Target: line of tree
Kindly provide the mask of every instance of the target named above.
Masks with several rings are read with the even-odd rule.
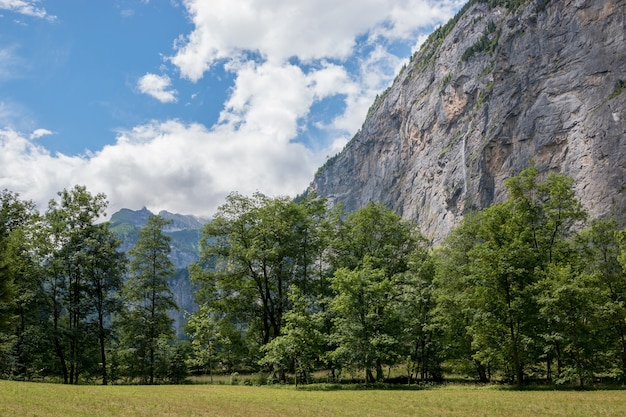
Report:
[[[200,310],[191,316],[189,327],[198,369],[232,371],[266,369],[274,380],[284,380],[289,372],[298,384],[311,381],[312,371],[326,369],[330,378],[362,371],[368,384],[385,380],[385,369],[398,366],[406,368],[406,382],[442,380],[444,370],[484,382],[496,380],[519,384],[534,380],[584,384],[596,377],[624,380],[626,371],[626,234],[612,218],[588,222],[584,209],[574,195],[572,179],[554,172],[542,177],[533,165],[507,181],[508,199],[479,212],[469,213],[442,244],[432,248],[415,226],[381,205],[372,203],[353,213],[344,213],[340,208],[328,209],[325,200],[309,196],[295,200],[231,194],[203,233],[201,260],[190,269]]]
[[[91,195],[82,185],[58,193],[58,200],[51,200],[44,214],[37,213],[32,202],[24,201],[15,193],[5,190],[0,195],[0,370],[2,377],[30,379],[49,375],[59,377],[65,384],[77,384],[84,380],[100,379],[106,385],[114,372],[114,378],[124,377],[151,383],[155,382],[155,365],[158,361],[155,351],[156,342],[163,339],[168,347],[173,340],[172,322],[166,312],[176,307],[166,281],[171,273],[168,238],[160,232],[166,221],[156,216],[150,218],[130,256],[130,273],[126,254],[118,250],[121,243],[110,230],[108,223],[100,221],[107,204],[104,194]],[[171,372],[167,369],[159,375],[169,376]]]
[[[296,198],[231,194],[202,232],[200,260],[189,267],[199,309],[188,316],[186,340],[176,340],[168,312],[176,308],[166,282],[173,274],[167,237],[160,232],[167,222],[157,216],[150,217],[135,248],[125,255],[106,223],[98,222],[107,204],[104,195],[91,195],[83,186],[61,192],[42,215],[11,191],[0,194],[0,371],[5,378],[31,378],[49,373],[68,383],[90,380],[154,383],[182,381],[189,372],[208,373],[267,372],[274,381],[312,382],[313,372],[325,370],[331,380],[362,374],[367,384],[386,380],[391,367],[405,369],[405,382],[442,381],[446,372],[486,382],[496,380],[519,384],[537,380],[584,385],[598,377],[623,381],[626,377],[626,234],[612,218],[590,221],[574,193],[571,178],[553,172],[542,177],[533,165],[506,182],[508,198],[486,209],[468,214],[441,244],[433,247],[412,224],[380,204],[372,203],[350,214],[312,195]]]

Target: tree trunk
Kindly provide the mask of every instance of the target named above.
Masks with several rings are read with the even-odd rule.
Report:
[[[384,373],[382,368],[382,364],[379,358],[377,358],[376,363],[376,381],[379,382],[384,380]]]
[[[475,364],[479,379],[480,383],[485,383],[489,382],[489,379],[487,375],[487,370],[485,366],[480,362],[475,360]]]
[[[62,347],[58,338],[58,337],[55,336],[54,341],[56,354],[60,362],[60,366],[62,371],[63,377],[63,383],[65,384],[69,384],[69,378],[66,361],[65,358]]]
[[[106,361],[105,340],[105,333],[104,329],[103,318],[101,314],[99,316],[99,331],[100,353],[101,359],[102,381],[102,385],[108,385],[107,365]]]

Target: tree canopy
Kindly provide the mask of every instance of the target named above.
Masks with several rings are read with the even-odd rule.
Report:
[[[6,190],[0,196],[0,371],[3,377],[30,379],[51,375],[68,384],[91,380],[154,383],[183,381],[188,372],[215,374],[259,373],[264,381],[303,384],[314,381],[323,372],[325,380],[358,379],[372,384],[387,380],[393,368],[396,380],[408,383],[439,381],[451,374],[483,382],[500,381],[521,385],[533,381],[584,386],[600,378],[623,382],[626,376],[626,234],[617,219],[605,218],[590,221],[574,192],[574,181],[559,173],[542,174],[532,165],[505,182],[508,192],[505,200],[479,211],[468,213],[441,244],[435,247],[419,232],[419,226],[404,219],[385,206],[373,202],[351,213],[314,195],[296,198],[231,194],[202,232],[199,259],[189,269],[198,309],[188,312],[187,335],[177,340],[170,313],[177,308],[168,285],[175,272],[170,259],[170,239],[162,232],[168,222],[157,215],[149,218],[135,247],[124,254],[102,216],[107,204],[104,194],[92,194],[81,186],[62,191],[41,215],[31,203]]]

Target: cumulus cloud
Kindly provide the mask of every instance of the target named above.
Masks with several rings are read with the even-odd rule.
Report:
[[[454,9],[463,1],[457,0],[392,0],[384,2],[377,0],[347,0],[340,2],[333,0],[303,0],[296,2],[289,0],[217,0],[209,2],[202,0],[187,0],[185,4],[195,27],[192,33],[177,40],[177,53],[169,59],[181,70],[181,75],[195,82],[218,61],[241,55],[248,51],[257,52],[270,61],[282,62],[292,57],[305,61],[320,59],[347,59],[352,53],[357,37],[365,35],[382,36],[391,39],[414,37],[416,31],[441,22],[450,17]]]
[[[45,208],[48,200],[54,196],[56,192],[70,186],[70,180],[80,167],[84,166],[85,162],[81,157],[69,157],[62,155],[53,155],[43,147],[34,143],[19,133],[11,129],[0,130],[0,189],[8,189],[20,193],[22,197],[36,202],[41,209]]]
[[[140,92],[151,96],[163,103],[170,103],[178,101],[176,97],[177,93],[176,90],[170,88],[172,83],[168,75],[159,75],[151,73],[148,73],[138,80],[137,86]]]
[[[48,14],[45,8],[37,6],[41,2],[38,0],[0,0],[0,9],[12,11],[21,14],[34,17],[40,18],[44,18],[50,20],[54,20],[56,17]]]
[[[0,130],[0,189],[9,189],[20,193],[23,198],[32,199],[42,210],[56,192],[77,184],[86,185],[91,192],[104,192],[111,203],[109,213],[124,207],[137,208],[145,206],[155,211],[165,210],[211,216],[230,192],[236,191],[246,194],[261,191],[271,195],[294,195],[303,190],[318,162],[302,144],[277,142],[271,131],[259,132],[253,126],[243,125],[236,132],[227,125],[220,125],[211,130],[199,124],[185,124],[175,121],[149,123],[119,133],[115,143],[89,155],[69,156],[60,153],[52,154],[43,147],[13,130]]]
[[[388,48],[394,42],[404,43],[409,48],[415,45],[416,39],[452,16],[465,0],[392,0],[385,2],[377,0],[349,0],[338,2],[331,0],[303,0],[296,2],[289,0],[217,0],[208,3],[201,0],[188,0],[184,3],[195,27],[191,33],[178,39],[175,44],[176,53],[168,60],[178,68],[182,77],[197,83],[213,66],[220,65],[235,73],[240,83],[246,83],[250,92],[259,88],[284,89],[282,82],[278,77],[273,84],[268,83],[267,73],[260,71],[251,72],[251,68],[259,68],[258,62],[268,63],[287,72],[293,70],[293,61],[297,62],[304,73],[303,82],[305,96],[315,98],[308,105],[326,97],[340,94],[343,98],[344,110],[332,123],[324,126],[329,136],[323,149],[331,142],[344,143],[343,137],[353,134],[361,125],[369,107],[377,94],[387,87],[407,58],[395,56]],[[321,93],[313,90],[322,88],[320,84],[310,82],[311,78],[333,75],[332,84],[326,84],[327,91]],[[250,94],[246,116],[251,116],[256,110],[254,94]],[[228,105],[234,110],[241,98],[234,94],[227,104],[226,115],[231,116]],[[289,103],[285,102],[285,111],[290,112]],[[350,61],[358,61],[348,70]]]

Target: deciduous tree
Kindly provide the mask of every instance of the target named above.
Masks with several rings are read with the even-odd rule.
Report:
[[[131,257],[130,266],[130,275],[123,289],[124,298],[127,305],[127,310],[123,315],[120,323],[122,334],[122,343],[126,348],[138,376],[143,380],[151,384],[155,383],[155,374],[159,350],[159,344],[164,340],[170,343],[174,336],[173,321],[168,314],[169,310],[178,309],[168,284],[168,279],[175,273],[173,264],[168,257],[170,250],[170,238],[163,233],[163,228],[169,222],[159,216],[151,215],[146,224],[139,232],[139,239],[135,247],[128,252]]]

